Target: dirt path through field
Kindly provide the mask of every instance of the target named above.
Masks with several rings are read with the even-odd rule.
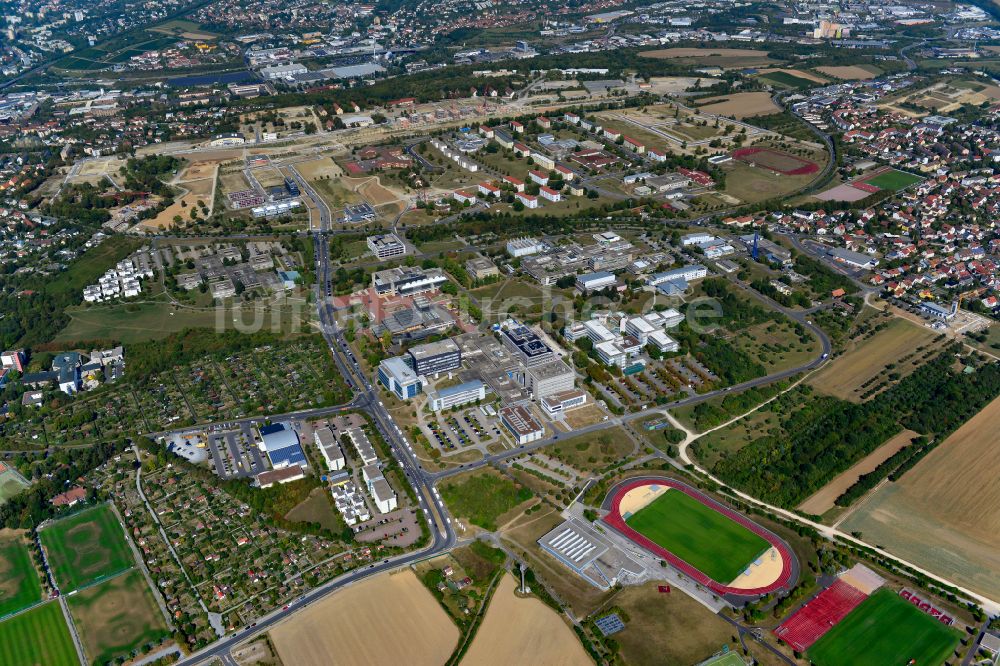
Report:
[[[883,444],[870,454],[834,478],[822,488],[804,501],[798,508],[801,511],[818,516],[833,508],[835,500],[850,487],[863,475],[872,472],[882,463],[907,445],[919,434],[909,430],[905,430]]]

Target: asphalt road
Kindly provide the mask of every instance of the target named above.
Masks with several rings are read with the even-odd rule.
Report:
[[[341,589],[367,577],[411,564],[451,548],[456,543],[456,536],[445,506],[434,486],[435,478],[422,469],[409,444],[379,399],[373,386],[351,357],[341,331],[335,320],[333,307],[323,296],[331,275],[328,243],[325,233],[331,226],[331,211],[325,202],[292,167],[293,173],[303,193],[311,198],[319,211],[321,223],[313,235],[316,250],[317,300],[318,315],[322,333],[341,372],[355,394],[355,399],[347,406],[299,412],[299,416],[336,411],[351,408],[359,409],[369,414],[390,447],[408,480],[416,490],[419,506],[428,524],[431,535],[431,545],[421,550],[401,555],[352,571],[311,590],[283,607],[261,617],[253,625],[221,639],[178,662],[184,666],[189,666],[219,658],[225,663],[233,663],[229,653],[233,647],[268,630],[287,616],[312,604]]]

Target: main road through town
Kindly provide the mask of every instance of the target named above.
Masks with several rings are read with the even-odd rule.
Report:
[[[220,639],[179,661],[182,666],[192,666],[219,658],[224,664],[233,664],[230,652],[235,646],[271,628],[290,614],[302,609],[341,589],[367,577],[410,564],[450,549],[456,543],[456,536],[446,508],[434,486],[435,479],[421,468],[409,444],[378,397],[374,388],[348,351],[347,344],[335,319],[335,311],[325,296],[331,276],[326,232],[331,228],[332,214],[326,203],[292,166],[292,171],[302,190],[315,204],[320,214],[320,227],[313,232],[316,266],[316,300],[319,325],[336,363],[355,396],[352,404],[369,415],[384,438],[416,493],[419,507],[425,518],[430,532],[430,543],[424,549],[386,559],[349,572],[311,590],[284,606],[261,617],[251,626]]]

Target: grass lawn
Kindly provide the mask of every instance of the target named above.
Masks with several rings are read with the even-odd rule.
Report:
[[[39,576],[33,564],[29,550],[19,534],[0,540],[0,617],[22,609],[40,600],[42,593]]]
[[[958,630],[947,626],[923,612],[888,589],[880,590],[866,600],[812,646],[808,653],[809,658],[818,666],[878,666],[913,663],[920,665],[942,664],[949,659],[961,636]]]
[[[107,505],[100,505],[58,521],[41,532],[41,540],[46,550],[48,561],[60,590],[64,594],[134,566],[134,559],[115,515]]]
[[[0,623],[0,662],[6,666],[76,666],[80,663],[58,601],[52,601]]]
[[[60,273],[53,279],[44,285],[43,290],[49,293],[54,294],[65,292],[78,292],[79,286],[93,283],[109,268],[130,254],[142,244],[141,239],[119,236],[115,236],[107,239],[97,247],[89,249],[66,270]]]
[[[497,529],[497,518],[531,498],[532,494],[530,490],[492,471],[481,471],[443,483],[440,488],[443,499],[456,515],[466,518],[473,524],[491,531]]]
[[[727,584],[737,578],[751,562],[770,546],[766,540],[683,492],[669,490],[625,520],[629,526],[719,583]]]
[[[796,76],[788,72],[778,71],[774,71],[761,75],[759,78],[769,82],[777,83],[779,85],[791,88],[807,88],[817,83],[803,77]]]
[[[923,180],[921,177],[908,173],[895,170],[889,170],[874,177],[863,181],[867,184],[872,185],[881,189],[900,190]]]
[[[545,454],[561,461],[572,468],[585,472],[599,470],[619,461],[633,452],[634,444],[621,428],[617,427],[601,432],[596,432],[561,441],[544,450]]]
[[[0,504],[2,504],[8,499],[21,492],[30,485],[21,475],[12,469],[8,469],[0,473]]]
[[[89,588],[67,599],[70,611],[82,637],[85,652],[91,663],[110,663],[117,657],[128,657],[134,651],[149,643],[155,643],[165,637],[168,632],[164,619],[141,573],[135,569],[124,574]]]

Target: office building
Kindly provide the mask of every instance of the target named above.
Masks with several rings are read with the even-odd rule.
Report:
[[[651,276],[647,279],[647,284],[651,286],[657,286],[662,283],[669,282],[689,282],[694,280],[703,278],[707,276],[707,267],[700,265],[688,265],[681,268],[655,274]]]
[[[507,253],[513,258],[517,258],[539,253],[546,249],[545,243],[533,238],[517,238],[508,242],[506,246]]]
[[[422,392],[422,385],[417,373],[410,367],[402,357],[393,357],[382,361],[379,365],[377,373],[379,381],[389,390],[402,400],[409,400]]]
[[[422,293],[439,288],[444,283],[448,281],[442,270],[436,268],[427,270],[410,267],[398,267],[374,273],[372,277],[372,285],[379,296],[406,296]]]
[[[473,380],[458,385],[428,392],[428,404],[433,411],[437,412],[454,407],[466,404],[484,400],[486,396],[486,386],[481,380]]]
[[[575,373],[565,362],[559,359],[554,359],[549,362],[528,368],[525,374],[525,384],[535,399],[540,399],[550,395],[572,389],[575,384]]]
[[[537,334],[526,326],[514,320],[508,320],[500,327],[500,333],[503,344],[518,358],[525,367],[531,367],[545,363],[554,358],[554,352],[541,339]]]
[[[415,370],[418,375],[435,375],[439,373],[461,368],[461,351],[458,345],[450,338],[436,342],[431,342],[413,347],[406,353],[410,361],[409,365]]]
[[[588,395],[586,391],[574,388],[549,395],[541,400],[541,406],[548,416],[553,417],[586,404],[588,399]]]
[[[387,234],[383,235],[376,235],[367,237],[367,245],[375,257],[382,260],[405,255],[406,251],[405,244],[394,234]]]

